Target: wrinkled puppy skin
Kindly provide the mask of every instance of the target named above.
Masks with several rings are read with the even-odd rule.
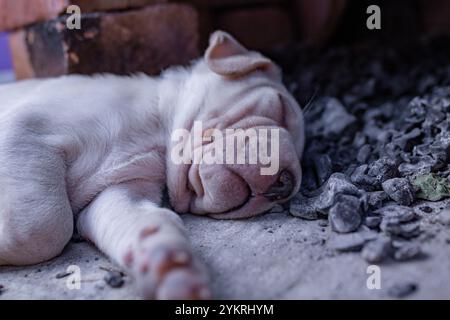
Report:
[[[105,75],[89,77],[75,75],[45,80],[33,80],[0,86],[0,162],[0,182],[4,189],[0,194],[0,265],[33,265],[58,256],[72,236],[75,222],[80,235],[91,242],[123,268],[126,273],[134,277],[144,299],[211,299],[207,269],[192,251],[179,213],[188,212],[222,219],[243,218],[263,213],[279,203],[285,202],[298,192],[301,181],[300,161],[304,147],[303,117],[300,107],[282,84],[280,70],[272,61],[258,53],[247,50],[227,33],[219,31],[212,35],[204,58],[195,62],[188,68],[174,67],[156,78],[144,76],[124,77]],[[229,129],[275,130],[277,139],[270,141],[270,150],[276,150],[276,165],[259,160],[250,165],[246,154],[243,162],[208,163],[192,161],[205,158],[212,150],[213,141],[203,140],[201,153],[191,152],[185,162],[174,161],[173,150],[181,143],[172,135],[179,130],[193,134],[197,120],[202,124],[201,138],[214,131],[222,133]],[[162,207],[163,191],[167,187],[173,211]],[[253,148],[248,140],[233,147],[235,152]],[[193,144],[193,151],[201,146]]]

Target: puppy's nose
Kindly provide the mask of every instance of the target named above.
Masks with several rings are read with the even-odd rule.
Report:
[[[292,193],[295,186],[294,176],[288,171],[284,170],[279,176],[278,180],[271,186],[269,188],[263,195],[271,201],[277,201],[287,199]]]

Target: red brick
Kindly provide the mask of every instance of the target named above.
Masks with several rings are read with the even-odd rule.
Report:
[[[141,7],[152,4],[161,3],[167,2],[169,0],[70,0],[71,4],[78,5],[83,13],[89,12],[100,11],[104,11],[118,9],[136,8]]]
[[[79,6],[82,13],[86,13],[96,11],[103,11],[119,9],[124,9],[141,7],[152,4],[167,2],[169,0],[0,0],[0,31],[5,30],[11,30],[21,28],[30,24],[56,18],[59,14],[64,14],[68,6],[73,4]]]
[[[347,4],[347,0],[316,0],[312,1],[308,0],[295,0],[294,4],[297,14],[297,26],[299,29],[299,33],[305,42],[313,44],[320,44],[326,41],[333,32],[343,13]]]
[[[257,50],[267,50],[288,43],[294,39],[294,27],[289,13],[282,8],[277,6],[267,6],[259,8],[239,9],[227,11],[223,13],[217,14],[215,28],[221,29],[230,33],[249,48]]]
[[[14,64],[19,78],[40,77],[45,77],[76,73],[83,74],[103,73],[128,74],[138,72],[144,72],[148,74],[157,74],[162,70],[172,65],[185,64],[199,56],[198,15],[192,7],[180,4],[160,4],[139,9],[117,13],[104,13],[82,16],[82,30],[68,30],[62,17],[49,21],[33,25],[13,34],[11,41]]]
[[[68,3],[68,0],[0,0],[0,31],[9,30],[22,27],[35,22],[55,18],[65,9]]]
[[[232,7],[253,5],[262,4],[275,4],[286,3],[290,0],[182,0],[180,1],[188,2],[197,6],[204,7],[216,8],[227,7]]]
[[[450,0],[422,0],[421,3],[423,10],[423,19],[425,31],[428,33],[436,34],[443,33],[450,33]]]

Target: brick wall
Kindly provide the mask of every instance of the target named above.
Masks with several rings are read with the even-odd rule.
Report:
[[[127,74],[140,71],[150,74],[157,74],[163,69],[175,64],[185,64],[194,58],[199,57],[207,44],[209,34],[214,30],[219,29],[229,31],[247,46],[256,50],[267,50],[284,45],[296,39],[298,35],[297,16],[300,12],[295,4],[306,0],[105,0],[0,0],[0,31],[11,31],[10,43],[15,71],[18,78],[45,77],[74,73],[89,74],[100,72],[110,72],[118,74]],[[72,4],[79,5],[82,13],[82,30],[70,30],[65,27],[67,7]]]
[[[267,51],[300,39],[314,44],[326,42],[345,11],[350,11],[350,5],[360,0],[341,0],[0,0],[0,31],[11,31],[10,42],[15,70],[18,78],[45,77],[73,73],[90,74],[98,72],[110,72],[120,74],[127,74],[139,71],[157,75],[163,69],[175,64],[185,64],[202,53],[207,44],[209,34],[218,28],[231,33],[246,46],[254,50]],[[444,28],[449,24],[448,14],[439,9],[448,7],[449,0],[413,0],[424,4],[435,3],[435,8],[429,5],[424,8],[425,23],[435,26],[438,20]],[[74,4],[80,6],[82,14],[82,30],[69,30],[64,26],[68,16],[64,16],[67,7]],[[359,13],[363,19],[365,11]],[[435,14],[441,12],[441,17]]]

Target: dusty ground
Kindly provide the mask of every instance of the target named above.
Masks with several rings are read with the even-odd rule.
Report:
[[[380,265],[381,271],[381,290],[369,290],[366,285],[368,263],[361,258],[359,253],[337,253],[329,247],[328,239],[333,235],[328,227],[322,227],[323,221],[307,221],[282,213],[271,213],[245,221],[219,221],[186,215],[184,219],[191,234],[193,244],[209,268],[215,297],[221,299],[366,299],[391,298],[388,292],[391,287],[412,282],[418,289],[407,297],[413,299],[450,299],[450,226],[445,227],[435,220],[442,203],[435,203],[433,213],[422,213],[421,226],[425,231],[420,239],[425,254],[422,258],[407,262],[396,262],[388,261]],[[116,289],[109,287],[104,280],[107,270],[117,268],[88,243],[71,243],[60,257],[38,266],[23,268],[0,268],[0,284],[4,287],[0,299],[137,299],[132,280],[126,277],[122,288]],[[58,274],[65,271],[71,265],[77,265],[81,268],[82,284],[80,290],[69,290],[66,285],[67,278],[57,278]]]

